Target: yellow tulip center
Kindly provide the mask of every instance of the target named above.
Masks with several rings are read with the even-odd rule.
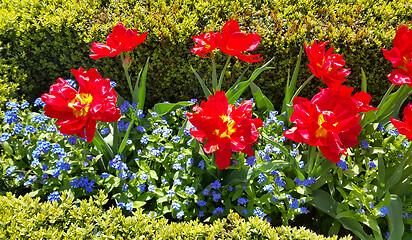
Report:
[[[323,67],[325,63],[325,57],[322,61],[322,63],[318,63],[316,64],[319,68],[323,68]],[[328,73],[332,71],[333,69],[331,64],[326,70],[327,73],[328,71]]]
[[[333,70],[332,67],[333,66],[329,66],[327,70],[327,72],[331,72]]]
[[[226,124],[227,126],[227,130],[223,132],[220,132],[220,129],[215,129],[215,134],[220,136],[220,138],[230,137],[230,135],[237,131],[236,130],[234,127],[236,123],[235,122],[235,121],[228,116],[227,115],[223,115],[219,117],[223,120],[223,124]]]
[[[82,94],[77,94],[75,98],[69,103],[68,104],[69,107],[73,109],[73,113],[76,117],[88,115],[87,114],[89,110],[89,106],[88,105],[92,102],[93,98],[91,94],[80,93]],[[77,107],[78,104],[76,103],[80,103],[79,105],[81,105],[83,107]]]
[[[404,64],[405,62],[405,66],[401,68],[406,72],[408,72],[408,70],[406,66],[408,63],[412,61],[412,59],[407,59],[404,55],[403,60]]]
[[[323,123],[327,121],[324,118],[323,114],[320,114],[318,118],[318,123],[319,127],[317,131],[316,130],[316,135],[314,135],[318,138],[326,138],[328,130],[327,130],[324,128],[322,126]],[[333,126],[337,126],[338,124],[338,122],[337,122],[333,124]]]

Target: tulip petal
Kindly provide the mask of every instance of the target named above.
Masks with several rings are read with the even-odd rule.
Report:
[[[89,55],[91,58],[96,60],[105,57],[114,57],[118,55],[124,51],[130,51],[132,50],[146,40],[147,31],[141,35],[137,35],[137,29],[126,29],[122,23],[118,23],[113,29],[111,33],[107,36],[106,40],[106,44],[100,43],[92,43],[92,48],[90,49],[94,54]]]
[[[392,116],[390,120],[392,124],[396,127],[399,133],[404,135],[410,140],[412,140],[412,104],[409,104],[405,107],[404,112],[404,117],[402,118],[403,122],[395,119]]]
[[[259,62],[264,58],[259,58],[260,54],[254,55],[246,55],[241,52],[247,51],[251,51],[257,48],[261,40],[260,36],[255,33],[246,34],[241,32],[238,25],[237,21],[233,20],[229,20],[224,26],[222,30],[222,34],[216,34],[215,38],[215,42],[218,48],[223,52],[229,55],[238,57],[239,60],[247,62]]]
[[[216,151],[215,154],[215,161],[219,169],[223,169],[227,168],[230,164],[232,155],[232,153],[229,146],[228,145],[222,150]]]
[[[342,56],[337,54],[332,54],[334,48],[329,48],[325,53],[325,46],[327,42],[321,43],[323,42],[317,43],[315,40],[311,46],[310,46],[305,43],[304,46],[310,62],[309,67],[312,73],[317,77],[322,79],[328,87],[332,87],[335,83],[340,83],[348,80],[344,78],[350,74],[350,69],[346,69],[342,68],[345,64]]]
[[[50,87],[50,92],[42,95],[42,100],[46,103],[45,110],[45,115],[53,118],[57,118],[56,124],[60,126],[59,130],[63,134],[74,135],[76,134],[83,139],[87,136],[87,141],[91,142],[95,134],[96,120],[111,122],[117,121],[120,117],[120,110],[116,107],[117,97],[114,90],[110,86],[110,79],[103,79],[95,69],[91,69],[86,72],[81,68],[78,70],[71,69],[79,84],[79,93],[75,90],[64,80],[60,78],[57,83]]]
[[[361,117],[358,113],[374,109],[374,108],[368,105],[371,98],[365,91],[351,96],[353,89],[342,85],[339,83],[335,83],[333,88],[327,88],[323,89],[310,100],[296,97],[293,102],[294,112],[290,117],[290,121],[296,124],[293,127],[285,131],[283,135],[289,139],[298,142],[303,142],[313,146],[318,146],[324,157],[333,162],[339,162],[340,158],[340,154],[345,153],[346,149],[359,144],[357,137],[361,133],[361,128],[359,121]]]
[[[263,126],[262,119],[251,119],[252,105],[250,101],[245,101],[237,110],[234,105],[229,104],[225,93],[221,91],[216,91],[215,95],[211,95],[206,102],[202,102],[200,106],[192,107],[198,113],[187,113],[187,117],[191,124],[198,129],[191,129],[190,132],[195,138],[201,142],[207,141],[202,149],[208,154],[215,152],[216,156],[216,162],[221,169],[226,168],[230,163],[231,151],[237,152],[241,151],[253,155],[253,151],[251,147],[256,142],[259,135],[257,128]]]
[[[95,134],[96,128],[96,121],[94,119],[88,118],[85,128],[86,132],[86,138],[87,142],[91,143],[93,139]]]

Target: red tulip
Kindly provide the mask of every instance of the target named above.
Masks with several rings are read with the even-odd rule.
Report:
[[[350,74],[350,69],[341,68],[346,64],[342,56],[337,54],[332,54],[334,47],[330,48],[325,52],[325,46],[328,41],[323,43],[322,41],[318,44],[315,40],[312,46],[307,46],[306,43],[304,44],[305,50],[309,58],[310,63],[308,65],[312,73],[318,78],[322,79],[328,87],[332,87],[332,85],[336,83],[340,84],[344,81],[349,80],[344,78]]]
[[[41,96],[42,101],[46,103],[45,110],[45,115],[49,117],[58,119],[56,124],[60,126],[60,133],[71,135],[77,134],[81,138],[87,137],[87,141],[90,142],[93,140],[95,133],[96,120],[106,122],[116,122],[120,117],[120,110],[116,108],[117,96],[114,90],[110,85],[110,80],[102,78],[96,69],[91,69],[85,73],[81,67],[79,70],[71,69],[79,85],[79,91],[74,90],[64,79],[59,78],[55,84],[50,87],[50,93],[46,93]]]
[[[190,50],[194,53],[201,57],[205,57],[205,54],[212,52],[213,50],[217,48],[217,46],[215,42],[216,36],[216,32],[215,34],[212,30],[208,33],[202,33],[201,35],[197,36],[193,36],[192,39],[196,42],[196,46]]]
[[[412,140],[412,104],[409,104],[405,107],[404,112],[404,116],[402,119],[402,121],[396,120],[392,117],[390,118],[391,122],[397,129],[399,133],[404,135],[410,140]]]
[[[236,20],[229,20],[224,26],[221,33],[217,33],[216,42],[220,50],[225,53],[229,55],[235,56],[239,59],[246,62],[259,62],[264,58],[262,57],[259,58],[260,54],[254,55],[246,55],[241,52],[247,51],[251,51],[257,48],[261,40],[261,38],[258,34],[254,33],[247,34],[247,35],[241,32],[238,24]]]
[[[108,44],[100,43],[92,43],[92,48],[90,49],[94,54],[88,55],[92,58],[96,60],[105,57],[114,57],[121,53],[121,52],[125,52],[133,50],[136,46],[140,45],[146,39],[147,31],[141,35],[137,35],[137,29],[126,29],[122,23],[118,23],[113,29],[112,33],[107,37],[106,42]]]
[[[198,129],[195,130],[191,129],[190,133],[199,141],[203,143],[207,138],[207,141],[203,148],[205,153],[209,154],[215,152],[215,162],[220,169],[226,169],[230,164],[232,151],[245,153],[252,157],[254,154],[252,147],[257,140],[259,133],[258,128],[262,126],[262,120],[259,118],[252,119],[252,101],[244,101],[236,110],[234,105],[228,103],[228,99],[223,91],[216,91],[215,96],[211,95],[207,101],[193,107],[193,111],[198,113],[187,113],[188,120]]]
[[[321,92],[315,95],[311,101],[300,97],[296,97],[293,102],[294,111],[289,120],[297,125],[284,132],[284,136],[289,139],[298,142],[303,142],[313,146],[318,146],[324,157],[335,163],[339,162],[340,158],[340,154],[345,154],[347,148],[352,147],[359,144],[357,137],[361,130],[359,122],[360,118],[359,112],[365,112],[377,109],[368,105],[370,98],[369,94],[362,92],[351,97],[353,89],[342,85],[335,85],[334,88],[321,89]]]
[[[389,80],[396,85],[402,85],[406,84],[410,87],[412,87],[412,30],[408,30],[408,29],[404,24],[398,29],[393,42],[394,47],[389,51],[383,48],[382,47],[384,57],[392,63],[394,68],[398,68],[393,71],[393,72],[388,75]]]

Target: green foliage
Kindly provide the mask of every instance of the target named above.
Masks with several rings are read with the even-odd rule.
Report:
[[[410,180],[411,153],[410,142],[403,135],[399,135],[390,123],[385,126],[375,123],[364,127],[358,139],[361,144],[351,149],[346,157],[342,157],[341,162],[337,164],[338,168],[330,168],[331,163],[327,160],[321,158],[312,174],[318,176],[317,183],[312,186],[310,195],[311,199],[310,204],[335,219],[337,231],[341,226],[349,230],[354,234],[362,239],[383,239],[386,232],[390,232],[390,239],[408,239],[412,236],[408,232],[411,221],[408,213],[411,189]],[[310,151],[302,151],[302,158],[310,163]],[[388,215],[381,212],[383,208],[388,208]],[[328,232],[333,234],[337,232],[331,228]]]
[[[6,102],[11,101],[9,100],[14,100],[14,94],[17,89],[18,85],[17,83],[9,82],[8,82],[6,78],[2,78],[0,75],[0,106],[4,106]],[[16,71],[16,68],[15,68],[11,71]]]
[[[9,193],[5,196],[0,196],[0,238],[5,239],[121,239],[134,239],[138,238],[151,239],[219,239],[223,238],[232,239],[336,239],[339,237],[324,237],[304,228],[280,227],[271,227],[269,223],[257,217],[251,217],[247,221],[234,212],[230,213],[227,218],[219,219],[210,224],[204,224],[197,221],[170,223],[162,217],[153,217],[153,215],[143,214],[141,210],[137,210],[131,217],[123,215],[121,209],[111,207],[106,210],[102,207],[107,205],[107,197],[101,190],[99,194],[86,200],[76,202],[64,192],[60,202],[47,202],[41,203],[39,198],[30,198],[28,195],[17,197]],[[338,238],[344,240],[352,237]]]
[[[5,106],[5,103],[11,100],[15,100],[16,98],[20,99],[21,98],[15,96],[15,93],[18,88],[19,84],[10,80],[10,76],[18,76],[17,78],[21,79],[25,79],[26,76],[14,65],[9,65],[5,63],[3,58],[0,58],[0,106],[3,108],[0,111],[1,115],[3,115],[2,110],[4,110],[3,106]],[[1,39],[0,41],[0,54],[4,55],[7,54],[7,49],[3,49],[1,46],[2,46]]]
[[[68,78],[72,77],[69,70],[73,67],[77,69],[81,66],[89,69],[93,61],[87,58],[89,43],[86,39],[92,30],[92,15],[98,14],[97,8],[102,1],[54,1],[24,0],[22,1],[1,1],[0,14],[1,18],[0,29],[1,34],[0,41],[1,60],[2,64],[13,66],[17,70],[9,73],[1,66],[0,75],[7,75],[9,81],[19,83],[21,87],[21,92],[27,93],[31,101],[48,90],[51,83],[55,83],[58,77]]]
[[[175,102],[201,96],[202,91],[189,66],[196,66],[197,71],[206,81],[208,85],[212,85],[209,62],[201,59],[189,51],[195,45],[191,37],[209,31],[220,31],[224,23],[231,18],[237,20],[243,32],[256,32],[262,37],[262,41],[255,53],[261,53],[265,62],[275,56],[276,68],[263,73],[255,83],[260,86],[264,94],[277,106],[282,105],[283,91],[288,70],[295,63],[300,48],[304,42],[310,43],[314,40],[323,41],[330,40],[329,47],[335,47],[336,53],[342,54],[352,72],[349,78],[353,86],[361,86],[361,67],[369,78],[369,91],[375,103],[384,94],[383,90],[390,84],[385,77],[391,70],[391,64],[383,58],[381,47],[390,49],[395,32],[400,25],[405,24],[410,27],[412,6],[409,0],[391,1],[374,1],[364,0],[342,1],[310,1],[272,0],[254,1],[250,0],[230,1],[213,0],[209,1],[154,0],[142,1],[127,0],[123,1],[100,1],[72,0],[68,1],[36,0],[9,1],[1,0],[0,17],[0,63],[16,67],[16,72],[6,72],[4,68],[0,68],[1,75],[7,75],[10,81],[20,83],[22,92],[29,94],[31,101],[46,90],[58,77],[71,78],[70,69],[82,67],[86,69],[93,67],[99,69],[101,75],[119,83],[118,92],[127,92],[127,83],[120,70],[120,59],[116,57],[117,62],[107,58],[95,61],[88,57],[91,42],[103,42],[114,26],[119,22],[123,22],[127,28],[136,28],[140,34],[149,30],[148,39],[134,50],[131,55],[139,64],[129,70],[136,77],[148,57],[152,60],[148,70],[147,93],[148,106],[166,100]],[[241,62],[232,58],[222,86],[223,90],[232,85],[248,63]],[[308,61],[305,55],[302,59],[302,73],[297,82],[299,86],[310,74],[309,69],[305,67]],[[312,97],[317,90],[315,86],[302,92],[303,96]],[[217,55],[218,70],[224,68],[221,64],[227,56]],[[255,63],[254,69],[264,64]],[[245,76],[251,76],[251,69]]]

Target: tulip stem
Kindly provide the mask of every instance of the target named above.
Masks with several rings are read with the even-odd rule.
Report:
[[[119,137],[119,132],[118,125],[119,121],[115,121],[117,122],[112,122],[113,132],[114,130],[113,143],[113,148],[114,154],[117,154],[119,149],[118,147]]]
[[[99,166],[100,164],[102,169],[101,172],[107,172],[107,170],[102,157],[98,160],[99,164]]]
[[[377,108],[380,109],[383,104],[387,101],[387,99],[394,88],[395,86],[393,83],[388,89],[385,94],[383,98],[382,98],[380,103],[379,104]]]
[[[120,145],[118,152],[118,154],[122,154],[123,150],[124,150],[127,143],[128,138],[131,130],[137,117],[137,113],[139,109],[135,109],[137,110],[132,114],[132,119],[130,123],[123,139]],[[116,148],[117,150],[117,145]]]
[[[317,149],[317,147],[313,146],[311,146],[309,158],[309,163],[308,174],[310,177],[313,173],[317,166],[318,161],[320,157],[320,150],[316,151]],[[317,152],[316,156],[315,158],[315,154]]]
[[[133,95],[133,88],[131,83],[131,79],[128,71],[128,68],[124,68],[125,74],[129,87],[132,97]]]
[[[412,89],[404,83],[397,91],[392,94],[391,93],[388,97],[385,93],[385,95],[378,107],[379,108],[376,114],[377,116],[377,122],[381,123],[382,124],[388,122],[390,117],[392,116],[394,117],[398,116],[400,109],[403,103],[411,93]],[[392,86],[388,89],[388,91],[390,90]]]
[[[215,93],[217,89],[217,79],[216,66],[215,59],[213,58],[211,58],[212,62],[212,81],[213,93]]]
[[[106,161],[110,161],[114,156],[114,155],[111,148],[110,148],[104,140],[99,131],[96,131],[95,135],[92,141],[93,145],[98,149],[100,150],[100,152],[104,155],[99,159],[99,162],[104,171],[107,171],[105,163],[103,160],[103,156],[108,160]]]
[[[299,94],[303,89],[315,76],[312,74],[298,89],[290,100],[290,101],[289,105],[293,105],[293,99],[299,95]]]
[[[226,70],[230,62],[231,56],[230,54],[227,59],[224,67],[222,71],[220,76],[218,85],[216,90],[219,91],[221,90],[221,86]]]
[[[125,74],[128,85],[132,96],[133,96],[133,88],[131,83],[131,79],[128,71],[129,66],[124,66],[126,65],[122,64],[123,69],[124,69]],[[120,53],[120,54],[122,61],[122,63],[123,63],[125,58],[123,52]]]
[[[288,222],[289,219],[288,218],[286,215],[284,217],[283,213],[281,218],[282,220],[282,225],[284,226],[288,226],[289,225]]]

